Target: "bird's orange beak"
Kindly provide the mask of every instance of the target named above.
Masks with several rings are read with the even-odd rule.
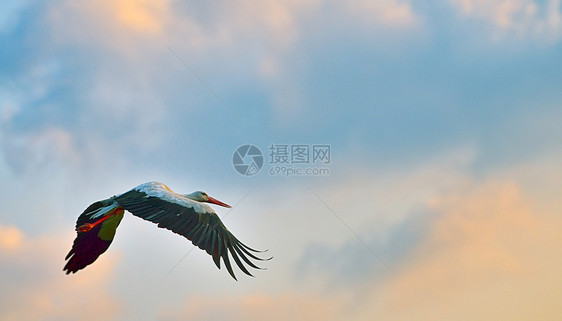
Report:
[[[218,200],[211,197],[208,197],[208,201],[206,202],[214,204],[228,208],[231,208],[231,206]]]

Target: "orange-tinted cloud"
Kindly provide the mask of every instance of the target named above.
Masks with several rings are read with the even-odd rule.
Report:
[[[434,201],[433,207],[440,215],[432,223],[429,236],[419,247],[406,265],[398,270],[398,275],[378,290],[384,299],[379,307],[393,320],[466,320],[489,319],[529,320],[533,319],[556,320],[562,313],[560,306],[553,301],[562,287],[562,271],[558,268],[562,263],[562,233],[562,219],[551,213],[538,213],[531,208],[530,203],[516,183],[491,181],[483,184],[455,191]]]
[[[244,295],[237,297],[223,297],[219,296],[205,297],[193,297],[188,299],[183,309],[174,314],[170,309],[160,315],[163,320],[235,320],[277,320],[281,321],[288,320],[342,320],[341,310],[342,302],[330,296],[320,297],[315,297],[300,295],[288,294],[278,295],[257,294],[253,295]]]
[[[113,319],[120,315],[123,311],[118,300],[112,295],[109,289],[112,279],[112,271],[115,258],[115,254],[107,254],[98,261],[95,268],[82,271],[75,275],[65,275],[62,269],[64,262],[64,257],[71,244],[73,233],[55,233],[34,237],[27,235],[16,227],[0,225],[0,280],[2,287],[0,294],[0,308],[2,320],[88,320]]]
[[[557,215],[557,206],[537,207],[537,200],[515,180],[518,176],[511,173],[514,180],[506,179],[502,174],[481,182],[459,174],[456,185],[447,177],[431,183],[426,180],[431,177],[421,173],[430,173],[439,177],[439,173],[425,167],[416,175],[411,175],[403,181],[385,185],[390,196],[398,189],[403,191],[404,199],[410,200],[409,189],[426,188],[432,192],[421,194],[426,196],[427,211],[423,211],[427,224],[418,224],[415,228],[423,229],[422,237],[399,260],[389,261],[394,273],[371,267],[371,271],[360,270],[359,281],[345,273],[353,273],[357,269],[342,270],[333,267],[348,264],[362,264],[367,251],[358,251],[354,255],[349,247],[325,246],[325,250],[332,250],[329,260],[319,260],[299,281],[303,285],[288,287],[294,289],[287,294],[296,302],[316,302],[315,310],[325,308],[335,320],[368,320],[376,316],[381,320],[557,320],[562,311],[556,301],[562,286],[562,247],[562,218]],[[350,211],[339,210],[337,198],[330,198],[330,205],[350,223]],[[292,320],[322,320],[321,316],[293,317]],[[242,304],[232,304],[232,310],[241,309]],[[311,284],[317,285],[317,290],[307,291]],[[541,179],[543,183],[556,187],[546,179]],[[333,242],[339,236],[331,235],[329,242]],[[360,235],[368,240],[364,232]],[[264,309],[261,313],[266,314],[268,310]],[[219,297],[217,304],[223,303]],[[240,316],[235,320],[245,320]],[[442,175],[450,174],[443,170]]]
[[[4,226],[0,225],[0,251],[2,252],[6,251],[6,252],[18,250],[22,246],[23,242],[23,234],[20,230],[15,227],[11,226]]]
[[[140,32],[157,33],[162,32],[166,14],[169,8],[169,1],[136,0],[120,0],[116,1],[106,1],[110,13],[114,15],[117,20],[124,26],[133,30]]]

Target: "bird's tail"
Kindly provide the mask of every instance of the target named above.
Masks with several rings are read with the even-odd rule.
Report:
[[[64,268],[67,274],[74,273],[92,263],[103,253],[107,250],[111,243],[115,234],[117,228],[123,216],[123,208],[112,198],[96,202],[89,206],[79,217],[76,226],[77,236],[70,251],[65,259],[68,261]]]

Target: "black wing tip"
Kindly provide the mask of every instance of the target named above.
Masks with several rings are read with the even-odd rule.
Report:
[[[228,265],[227,268],[227,269],[229,273],[235,281],[239,281],[238,280],[232,268],[230,266],[230,269]]]
[[[260,257],[255,257],[254,259],[262,261],[269,261],[274,258],[273,257],[273,256],[271,256],[266,258]],[[264,250],[263,252],[265,252]]]
[[[229,248],[225,256],[232,256],[236,264],[243,273],[255,279],[255,276],[247,269],[245,264],[239,260],[238,256],[240,256],[246,264],[253,268],[257,270],[267,270],[267,268],[260,267],[253,263],[252,263],[250,259],[243,254],[238,246],[234,246]],[[257,257],[253,255],[249,254],[249,257],[261,261],[269,261],[274,257],[263,258]],[[233,271],[229,270],[230,275],[237,281],[238,281],[235,276]],[[229,268],[230,262],[227,261],[225,265]],[[224,262],[224,256],[222,256],[223,260]],[[259,252],[265,252],[264,250]]]
[[[239,241],[238,241],[240,245],[244,247],[246,249],[255,253],[263,253],[268,252],[268,249],[262,250],[258,250],[254,249]]]
[[[267,270],[267,268],[263,267],[261,267],[257,266],[256,269],[261,270]],[[266,261],[265,259],[264,261]]]

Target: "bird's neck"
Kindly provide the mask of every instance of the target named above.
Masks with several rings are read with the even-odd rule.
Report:
[[[195,192],[194,193],[186,194],[182,195],[185,197],[192,200],[201,202],[202,201]]]

